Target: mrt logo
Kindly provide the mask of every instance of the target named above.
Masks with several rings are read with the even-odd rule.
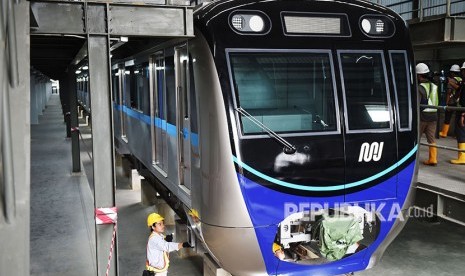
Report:
[[[358,162],[362,162],[362,161],[366,162],[375,161],[375,162],[380,160],[382,156],[384,142],[374,142],[370,144],[365,142],[361,146]]]

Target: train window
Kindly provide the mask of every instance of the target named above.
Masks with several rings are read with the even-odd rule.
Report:
[[[166,86],[167,118],[167,122],[172,125],[176,125],[176,85],[175,81],[174,60],[174,53],[169,56],[166,52],[165,63],[165,76]]]
[[[386,81],[385,66],[382,52],[356,51],[339,51],[339,58],[344,95],[346,114],[346,125],[349,132],[363,132],[367,130],[374,130],[391,129],[391,119],[390,106]]]
[[[399,124],[399,130],[411,130],[411,120],[412,116],[411,107],[411,95],[410,84],[409,71],[407,65],[407,57],[404,51],[400,52],[392,51],[390,53],[392,74],[394,82],[395,94],[397,103],[397,108]]]
[[[116,69],[112,69],[112,96],[113,102],[118,103],[117,100],[119,93],[119,68],[114,68]]]
[[[191,123],[191,131],[196,134],[198,134],[197,110],[196,96],[194,78],[193,62],[195,61],[189,53],[189,90],[191,102],[190,104],[191,110],[190,109]]]
[[[132,100],[132,82],[132,77],[133,67],[131,66],[129,67],[125,67],[124,72],[124,80],[123,78],[124,86],[124,95],[123,97],[124,105],[128,106],[132,106],[131,102]],[[130,97],[128,98],[128,93]]]
[[[142,64],[134,66],[132,72],[134,77],[133,81],[134,81],[131,91],[131,108],[141,111],[148,116],[150,113],[149,96],[149,66],[148,62]]]
[[[251,116],[241,115],[242,134],[262,134],[266,133],[260,125],[253,122],[258,120],[261,124],[278,133],[319,132],[338,131],[336,116],[335,95],[330,52],[273,52],[269,53],[263,52],[239,52],[228,51],[232,82],[234,88],[238,106],[247,112]]]

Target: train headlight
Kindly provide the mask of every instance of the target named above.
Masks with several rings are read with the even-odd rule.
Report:
[[[382,15],[367,15],[362,17],[360,22],[360,26],[363,32],[366,36],[373,37],[392,37],[395,31],[395,26],[393,22],[389,17]]]
[[[362,28],[365,33],[370,33],[371,29],[371,24],[369,20],[365,19],[363,19],[361,23]]]
[[[255,16],[250,17],[249,21],[249,25],[252,31],[257,32],[259,32],[263,31],[264,27],[264,21],[260,16],[254,15]]]
[[[232,12],[229,18],[229,22],[232,29],[236,32],[240,34],[257,35],[262,35],[268,33],[271,27],[271,22],[269,18],[263,13],[259,11],[241,10],[237,10]]]

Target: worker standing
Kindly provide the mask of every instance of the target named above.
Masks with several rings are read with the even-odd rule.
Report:
[[[437,151],[435,138],[436,128],[438,118],[437,113],[437,109],[433,108],[420,108],[420,136],[425,133],[428,143],[433,146],[429,146],[429,159],[423,162],[423,164],[431,166],[437,166]],[[427,75],[430,71],[427,65],[423,63],[419,63],[416,67],[416,71],[418,83],[418,92],[420,95],[420,104],[427,105],[438,106],[438,87],[428,79]]]
[[[456,118],[455,133],[457,138],[458,148],[460,150],[465,150],[465,111],[456,111]],[[465,106],[465,82],[464,84],[465,78],[465,61],[461,68],[461,72],[463,79],[459,86],[456,87],[459,94],[458,97],[459,101],[458,106],[464,108]],[[453,164],[458,164],[465,165],[465,152],[458,152],[458,159],[449,160]]]
[[[460,76],[460,65],[455,64],[450,67],[450,77],[448,78],[446,98],[446,106],[457,107],[458,97],[458,88],[462,80]],[[440,137],[447,137],[450,125],[451,118],[454,111],[445,110],[445,118],[443,126],[441,132],[439,132]]]
[[[147,218],[147,225],[150,229],[151,233],[148,240],[146,252],[147,256],[146,261],[146,268],[144,272],[143,276],[166,276],[168,271],[169,263],[169,252],[176,251],[182,248],[191,248],[190,244],[187,242],[181,243],[177,243],[165,240],[165,236],[163,234],[165,230],[164,219],[162,216],[156,213],[151,213]]]

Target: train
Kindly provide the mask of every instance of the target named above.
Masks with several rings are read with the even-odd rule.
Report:
[[[340,275],[371,268],[379,261],[385,250],[405,225],[415,193],[418,147],[418,111],[412,47],[406,22],[390,9],[366,1],[252,0],[219,0],[200,4],[194,11],[194,38],[169,40],[112,63],[112,85],[115,146],[118,151],[134,157],[143,175],[159,183],[178,204],[178,210],[184,213],[193,232],[217,264],[233,275]],[[86,79],[78,78],[80,104],[89,106]]]

